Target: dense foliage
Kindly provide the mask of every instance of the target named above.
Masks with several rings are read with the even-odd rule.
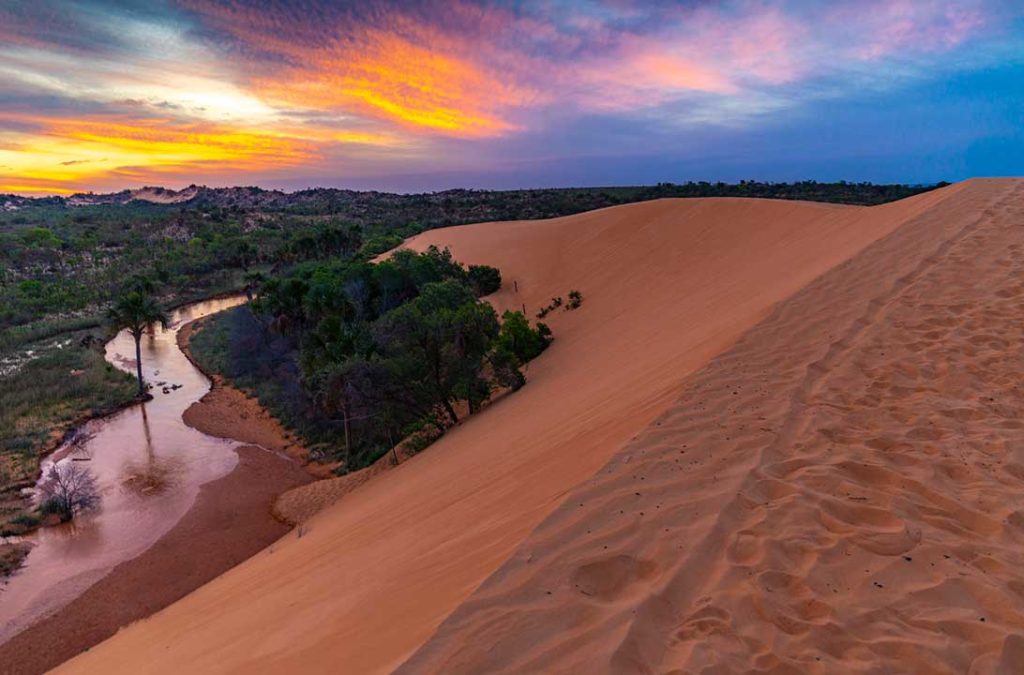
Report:
[[[301,264],[289,273],[266,282],[250,312],[240,310],[209,322],[193,339],[193,351],[204,365],[215,367],[239,385],[254,391],[264,403],[308,438],[336,447],[348,470],[367,464],[400,439],[427,426],[439,434],[461,418],[460,408],[472,414],[498,390],[519,388],[525,381],[519,367],[546,348],[551,334],[543,324],[533,328],[522,313],[507,311],[500,321],[493,308],[477,298],[500,287],[500,271],[486,266],[463,267],[447,252],[432,247],[422,254],[404,250],[377,264],[356,260]],[[301,391],[289,387],[288,379],[301,383]]]

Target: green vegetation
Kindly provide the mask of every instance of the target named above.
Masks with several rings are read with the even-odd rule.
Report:
[[[0,579],[10,574],[19,569],[29,552],[31,547],[26,544],[15,545],[13,544],[0,544]]]
[[[59,432],[88,413],[99,414],[117,409],[135,397],[135,379],[106,362],[101,351],[88,345],[102,343],[84,331],[68,336],[56,347],[39,357],[28,361],[13,373],[6,376],[0,391],[0,529],[13,519],[16,523],[25,524],[17,519],[25,514],[25,502],[20,498],[19,489],[32,485],[38,474],[41,454],[51,442],[59,438]]]
[[[536,314],[537,318],[544,318],[550,313],[560,308],[564,308],[565,311],[571,311],[577,309],[582,305],[583,297],[580,291],[573,290],[568,293],[569,300],[567,304],[561,295],[552,299],[547,306],[541,308]]]
[[[145,289],[131,290],[115,302],[108,312],[108,317],[115,331],[126,329],[133,338],[135,345],[138,393],[141,398],[146,392],[146,386],[143,378],[141,348],[141,339],[145,332],[154,324],[158,323],[165,327],[169,320],[166,314],[152,297],[148,295]],[[145,279],[141,285],[145,286]]]
[[[369,464],[401,438],[418,433],[417,440],[434,438],[461,419],[460,406],[472,415],[498,390],[519,388],[526,382],[519,368],[546,348],[551,334],[544,325],[533,329],[521,313],[506,312],[501,322],[491,306],[477,298],[500,287],[500,272],[482,265],[467,269],[453,259],[449,251],[432,248],[422,254],[402,250],[378,265],[356,260],[300,265],[288,274],[268,281],[251,308],[240,308],[210,319],[192,340],[192,352],[202,366],[222,373],[233,383],[255,394],[273,413],[350,470]]]
[[[158,204],[132,199],[130,193],[37,199],[0,195],[0,352],[25,344],[40,333],[73,320],[98,321],[127,278],[143,273],[159,283],[162,302],[172,304],[245,287],[248,272],[275,273],[301,261],[357,254],[365,260],[394,247],[405,237],[430,228],[474,222],[554,217],[610,206],[664,197],[761,197],[875,205],[916,194],[931,187],[813,182],[786,184],[745,181],[738,184],[712,183],[661,184],[653,186],[499,191],[454,190],[430,194],[406,195],[319,189],[288,194],[254,188],[194,189],[195,197],[182,203]]]

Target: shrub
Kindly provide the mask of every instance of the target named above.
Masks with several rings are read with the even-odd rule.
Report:
[[[9,522],[29,528],[37,528],[41,521],[39,517],[29,513],[20,513],[9,521]]]
[[[99,505],[100,497],[99,490],[95,479],[91,472],[79,463],[71,462],[57,463],[50,467],[45,480],[41,488],[43,499],[40,510],[44,515],[57,514],[65,521],[70,519],[80,512],[92,509]]]
[[[492,294],[500,289],[502,282],[500,271],[493,267],[485,265],[470,265],[468,269],[468,279],[476,295],[480,297]]]
[[[525,363],[535,358],[546,349],[550,341],[550,331],[545,324],[539,324],[537,329],[531,328],[525,315],[518,311],[507,311],[503,314],[501,327],[496,343],[496,348],[505,350],[516,357],[519,363]],[[544,333],[539,329],[543,325]]]
[[[420,452],[428,447],[440,438],[442,434],[434,425],[428,425],[423,427],[420,431],[411,435],[405,443],[404,448],[409,452],[414,454]]]
[[[551,303],[537,312],[537,318],[544,318],[551,312],[562,306],[564,302],[563,298],[561,296],[552,298]],[[582,301],[582,297],[577,290],[570,292],[570,301],[572,302],[574,298],[573,294],[575,294],[575,299],[578,303],[573,306],[567,306],[566,309],[575,309]]]

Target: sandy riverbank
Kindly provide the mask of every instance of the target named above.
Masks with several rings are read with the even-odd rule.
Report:
[[[287,455],[302,463],[308,473],[320,479],[284,492],[275,502],[272,511],[277,518],[291,524],[303,522],[382,473],[394,467],[396,456],[399,462],[404,462],[415,454],[400,445],[394,453],[388,453],[366,468],[341,476],[334,476],[332,471],[338,464],[310,462],[308,452],[299,439],[286,429],[254,398],[225,383],[219,374],[204,372],[213,383],[211,391],[185,411],[183,418],[186,424],[208,435],[256,444]],[[203,326],[200,320],[184,326],[178,334],[178,344],[185,355],[202,371],[201,367],[192,357],[188,347],[191,336]]]
[[[120,627],[151,615],[273,543],[291,529],[270,515],[270,506],[274,498],[283,491],[309,482],[313,479],[295,463],[255,446],[247,445],[238,448],[239,464],[225,477],[202,486],[199,496],[185,517],[154,545],[137,558],[121,564],[58,613],[36,624],[0,646],[0,673],[31,673],[44,672],[116,633]]]
[[[290,531],[290,527],[272,515],[272,504],[279,494],[314,481],[298,462],[284,454],[287,449],[297,456],[304,454],[274,419],[238,392],[217,382],[209,394],[189,408],[189,425],[205,433],[250,444],[237,447],[238,463],[228,475],[203,485],[193,505],[179,522],[144,553],[119,565],[58,612],[35,623],[0,646],[0,673],[38,673],[53,667],[116,633],[120,627],[149,616],[268,546]],[[178,333],[179,346],[186,347],[192,324],[188,324]]]
[[[332,465],[308,464],[308,452],[302,443],[252,397],[225,383],[218,374],[206,372],[193,358],[189,349],[189,342],[193,334],[202,327],[202,319],[185,325],[177,332],[177,345],[185,355],[212,383],[210,391],[184,411],[182,418],[186,425],[211,436],[257,445],[278,453],[282,453],[303,464],[309,473],[317,477],[329,476]]]

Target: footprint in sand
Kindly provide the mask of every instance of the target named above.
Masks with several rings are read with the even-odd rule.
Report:
[[[628,555],[618,555],[581,566],[573,574],[571,580],[572,587],[581,594],[592,599],[607,602],[618,600],[629,595],[631,590],[653,578],[657,570],[656,564],[650,561],[640,560]]]
[[[736,536],[733,542],[728,549],[728,559],[733,565],[748,566],[755,565],[763,559],[764,555],[764,546],[762,538],[748,532],[740,532]]]

